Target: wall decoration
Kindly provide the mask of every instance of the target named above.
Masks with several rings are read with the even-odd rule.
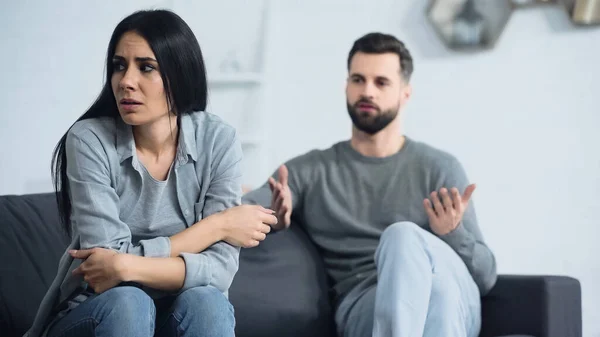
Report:
[[[600,26],[600,0],[431,0],[427,12],[427,17],[440,38],[449,49],[459,51],[479,51],[493,48],[500,37],[514,10],[537,7],[546,5],[562,6],[575,27],[588,26]]]
[[[498,39],[510,17],[513,6],[511,2],[507,1],[489,0],[485,1],[467,0],[433,0],[428,10],[427,16],[438,34],[449,49],[465,51],[488,49],[493,47]]]
[[[600,0],[562,0],[564,6],[571,20],[575,25],[582,26],[591,26],[600,25]]]
[[[556,4],[558,0],[510,0],[514,8],[525,8],[537,6],[542,5]]]

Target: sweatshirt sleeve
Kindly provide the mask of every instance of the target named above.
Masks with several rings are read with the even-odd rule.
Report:
[[[170,240],[166,237],[158,237],[146,240],[141,240],[136,244],[132,244],[132,236],[129,226],[119,218],[119,198],[111,183],[111,179],[107,156],[99,139],[88,130],[80,132],[68,132],[66,140],[65,149],[67,161],[67,175],[72,209],[70,218],[74,232],[79,233],[81,249],[100,247],[134,255],[150,257],[170,257]]]
[[[444,241],[457,253],[466,265],[478,287],[482,296],[488,293],[494,285],[497,279],[496,262],[495,258],[492,252],[485,243],[479,227],[472,198],[461,222],[456,229],[449,233],[439,237]],[[438,190],[443,187],[449,189],[453,187],[458,188],[461,195],[470,183],[464,169],[457,159],[451,157],[449,161],[439,168],[438,177],[436,180],[436,185],[432,190]]]
[[[219,138],[212,160],[212,178],[209,185],[204,204],[202,209],[197,209],[196,218],[207,217],[211,215],[241,204],[241,197],[242,173],[241,164],[243,155],[241,145],[234,129],[230,128],[228,133],[223,132]],[[184,260],[186,267],[184,283],[181,292],[194,287],[210,285],[223,292],[228,290],[238,269],[240,248],[231,245],[223,241],[214,244],[202,252],[198,253],[181,253],[180,255]]]

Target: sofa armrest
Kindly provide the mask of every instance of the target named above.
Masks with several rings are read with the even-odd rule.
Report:
[[[482,324],[481,337],[489,337],[516,334],[524,334],[539,337],[582,337],[582,320],[581,289],[579,281],[571,277],[555,276],[499,275],[496,285],[483,299],[482,306]]]

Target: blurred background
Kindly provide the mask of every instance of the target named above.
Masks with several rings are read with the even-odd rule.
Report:
[[[435,29],[430,19],[443,18],[444,9],[437,9],[424,0],[341,0],[183,1],[109,1],[23,0],[0,3],[0,64],[4,65],[0,79],[0,195],[51,192],[50,163],[52,150],[61,136],[95,99],[103,83],[105,54],[112,29],[124,16],[143,8],[170,8],[183,17],[195,32],[207,62],[210,85],[209,110],[225,118],[241,132],[245,155],[245,186],[258,187],[284,161],[314,148],[325,148],[350,137],[351,125],[345,105],[346,58],[354,39],[375,30],[392,34],[405,42],[414,56],[413,95],[402,116],[406,135],[453,153],[463,163],[471,180],[479,185],[474,196],[483,235],[497,257],[499,273],[568,275],[580,279],[583,291],[583,336],[600,337],[600,150],[600,28],[573,24],[563,6],[554,4],[527,6],[510,12],[501,6],[490,12],[499,31],[484,49],[464,51],[453,49],[443,41],[444,31]]]

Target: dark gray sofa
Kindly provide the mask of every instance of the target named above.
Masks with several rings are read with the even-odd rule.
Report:
[[[335,336],[333,321],[333,309],[330,303],[327,278],[317,251],[300,226],[293,226],[290,230],[270,234],[266,240],[257,248],[242,250],[240,268],[230,291],[230,299],[235,307],[237,324],[236,333],[238,337],[302,336],[313,337]],[[56,203],[52,193],[17,196],[0,196],[0,337],[21,336],[32,322],[38,305],[54,277],[58,261],[68,242],[59,227]],[[483,299],[483,325],[481,336],[485,337],[515,335],[527,335],[541,337],[580,337],[582,333],[580,284],[576,279],[562,276],[531,276],[501,275],[494,289]]]

